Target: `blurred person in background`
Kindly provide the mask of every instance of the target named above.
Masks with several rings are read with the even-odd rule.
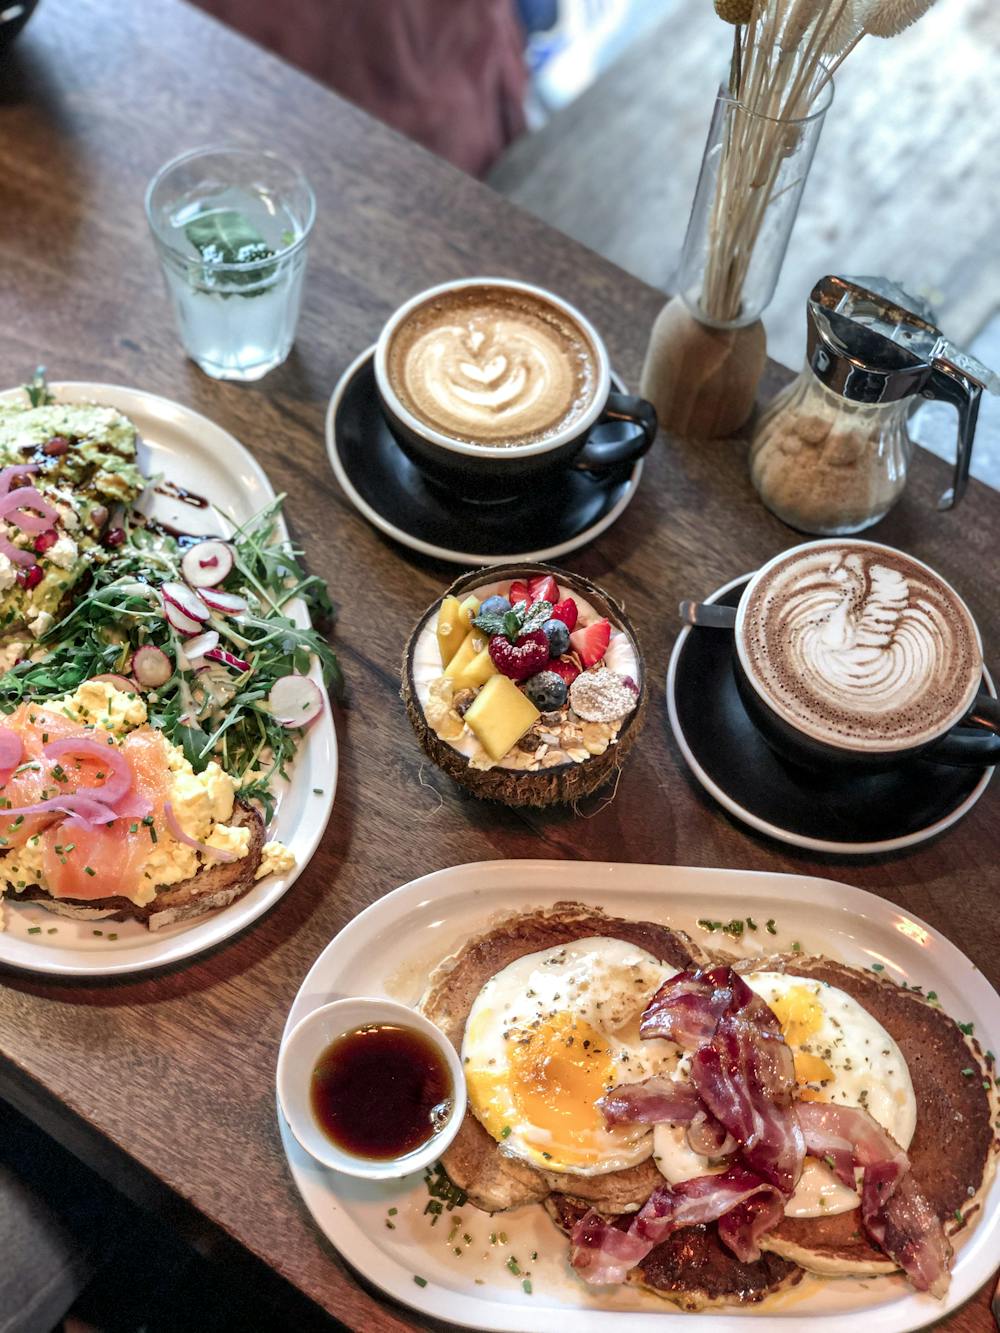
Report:
[[[506,147],[526,130],[524,105],[528,82],[524,51],[527,30],[553,22],[558,0],[285,0],[277,7],[272,0],[196,0],[199,6],[322,81],[359,106],[469,173],[482,176]]]

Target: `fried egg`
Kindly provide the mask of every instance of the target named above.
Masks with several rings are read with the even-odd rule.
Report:
[[[598,1175],[642,1163],[653,1154],[653,1137],[650,1126],[606,1127],[597,1100],[616,1085],[670,1072],[677,1064],[677,1049],[660,1039],[644,1044],[637,1035],[640,1015],[653,994],[674,971],[647,952],[616,938],[590,937],[521,957],[493,976],[476,997],[467,1021],[462,1049],[470,1109],[505,1152],[544,1170],[579,1175]]]
[[[770,972],[746,974],[743,979],[772,1008],[794,1057],[798,1099],[862,1107],[907,1150],[916,1128],[916,1102],[908,1066],[897,1044],[872,1014],[844,991],[815,979]],[[859,1194],[839,1182],[826,1164],[807,1157],[802,1176],[785,1209],[786,1216],[805,1218],[845,1212],[859,1206]],[[724,1168],[689,1149],[685,1126],[657,1125],[654,1132],[654,1159],[662,1174],[673,1184]],[[683,1057],[675,1075],[686,1080],[690,1059]]]

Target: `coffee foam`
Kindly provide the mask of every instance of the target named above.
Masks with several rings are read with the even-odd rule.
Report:
[[[403,405],[421,422],[457,440],[492,446],[514,446],[545,441],[582,417],[593,404],[598,378],[596,354],[583,330],[559,309],[531,293],[501,287],[480,286],[441,294],[412,311],[393,334],[386,356],[389,381]]]
[[[900,554],[883,548],[830,544],[793,554],[776,564],[758,583],[742,616],[741,643],[751,678],[771,708],[804,733],[826,743],[854,749],[890,750],[922,745],[944,732],[965,713],[981,681],[982,663],[976,630],[963,604],[934,574]]]

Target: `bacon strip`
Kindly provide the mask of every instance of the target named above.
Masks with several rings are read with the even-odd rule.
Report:
[[[833,1161],[836,1174],[847,1183],[854,1184],[853,1165],[863,1168],[861,1216],[867,1234],[906,1274],[914,1287],[942,1299],[950,1284],[950,1265],[953,1252],[940,1219],[913,1179],[907,1155],[885,1130],[863,1109],[811,1102],[799,1104],[798,1115],[808,1153],[821,1159]],[[852,1163],[848,1181],[844,1170],[848,1152]]]
[[[660,1123],[688,1124],[705,1111],[701,1096],[691,1083],[678,1081],[666,1076],[654,1076],[641,1082],[619,1085],[596,1102],[596,1106],[601,1110],[608,1126],[625,1123],[653,1124]]]
[[[616,1229],[592,1209],[574,1228],[571,1237],[571,1264],[580,1276],[590,1284],[618,1283],[654,1248],[678,1229],[720,1220],[720,1234],[740,1260],[751,1262],[760,1257],[759,1236],[773,1225],[783,1211],[784,1199],[779,1191],[749,1171],[737,1166],[724,1173],[699,1177],[675,1186],[661,1185],[653,1192],[626,1232]]]

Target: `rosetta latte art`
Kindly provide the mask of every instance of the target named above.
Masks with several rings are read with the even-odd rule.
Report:
[[[391,381],[402,402],[422,421],[452,437],[486,445],[517,445],[549,438],[583,415],[594,399],[594,361],[581,332],[550,307],[519,294],[516,299],[505,299],[489,289],[480,295],[461,294],[417,309],[396,334],[389,355]]]
[[[773,708],[800,729],[828,743],[887,749],[918,745],[941,733],[967,709],[982,673],[976,634],[963,605],[935,575],[895,553],[875,548],[832,546],[801,552],[771,569],[754,592],[743,623],[743,642],[757,685]]]

